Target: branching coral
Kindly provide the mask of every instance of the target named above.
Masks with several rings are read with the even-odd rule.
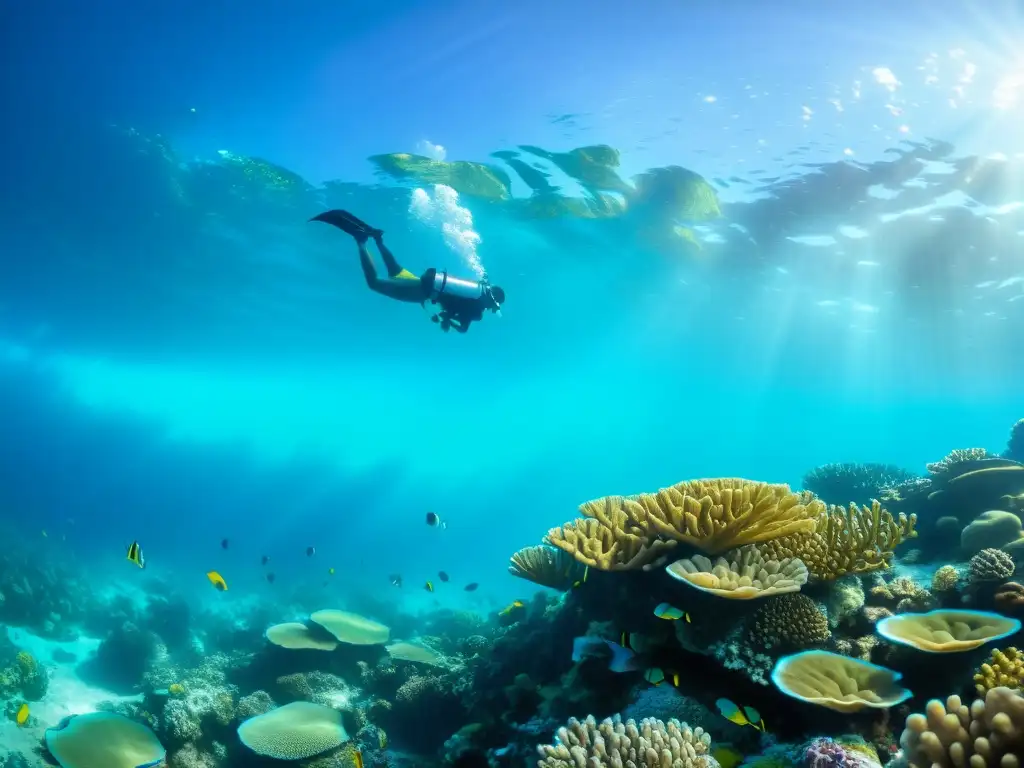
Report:
[[[806,564],[812,578],[819,580],[833,580],[848,574],[861,574],[888,568],[895,548],[906,539],[915,537],[916,515],[907,516],[901,513],[895,518],[875,500],[870,507],[851,505],[846,509],[835,506],[821,509],[815,521],[815,529],[812,533],[785,537],[760,545],[766,555],[776,559],[796,556]]]
[[[830,637],[827,617],[818,609],[813,600],[801,594],[786,594],[765,603],[751,617],[748,632],[748,639],[752,646],[768,649],[802,649],[822,643]]]
[[[998,687],[1005,687],[1018,690],[1024,687],[1024,656],[1016,647],[1009,647],[1003,650],[997,649],[992,651],[989,662],[982,664],[978,672],[974,677],[975,687],[979,696],[984,696],[988,690]]]
[[[537,545],[523,548],[514,553],[510,559],[509,573],[542,586],[563,591],[567,590],[582,578],[585,566],[565,550],[547,545]]]
[[[792,492],[788,486],[727,478],[683,482],[655,493],[629,497],[609,496],[583,504],[579,510],[585,517],[549,531],[547,541],[587,565],[604,570],[623,570],[648,566],[670,548],[683,541],[709,554],[717,554],[746,544],[770,540],[782,536],[813,532],[816,518],[825,504],[806,495]]]
[[[643,719],[639,724],[632,720],[622,721],[619,716],[598,722],[592,715],[581,722],[574,718],[557,732],[557,744],[537,746],[540,759],[537,768],[607,768],[630,765],[640,768],[706,768],[708,762],[706,756],[710,746],[710,736],[700,728],[692,729],[686,724],[673,719],[666,723],[652,718]]]
[[[1020,768],[1024,751],[1024,695],[1003,686],[986,691],[984,699],[976,699],[969,708],[958,695],[950,696],[945,703],[935,699],[928,703],[924,714],[913,714],[908,717],[900,742],[910,768]]]

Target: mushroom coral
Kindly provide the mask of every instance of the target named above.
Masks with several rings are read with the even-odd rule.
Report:
[[[338,647],[338,642],[331,637],[324,638],[319,636],[306,625],[299,622],[288,622],[275,625],[267,629],[266,636],[269,642],[280,647],[293,650],[304,649],[332,651]]]
[[[242,744],[257,754],[281,760],[303,760],[336,748],[350,739],[342,723],[342,714],[339,710],[305,701],[297,701],[245,720],[236,730]]]
[[[746,600],[799,591],[801,586],[807,582],[807,570],[803,562],[795,558],[786,558],[781,561],[766,559],[756,546],[749,545],[732,551],[714,561],[702,555],[676,561],[666,568],[669,575],[699,590],[729,599]]]
[[[968,651],[1014,634],[1021,628],[1021,621],[990,612],[952,609],[940,609],[922,613],[904,613],[884,618],[876,624],[876,631],[886,640],[927,652],[940,653],[952,653]]]
[[[95,712],[87,714],[66,716],[57,726],[46,730],[44,737],[46,748],[63,768],[148,768],[161,764],[166,752],[154,733],[146,726],[121,715],[109,712]]]
[[[339,642],[356,645],[374,645],[386,643],[390,636],[389,627],[354,613],[337,610],[325,609],[313,613],[310,617],[311,621],[329,631]]]
[[[976,699],[969,707],[956,695],[948,697],[945,703],[938,700],[929,701],[923,714],[908,715],[900,741],[909,768],[1020,768],[1024,751],[1024,695],[1003,686],[986,691],[985,697]]]
[[[840,712],[853,712],[868,708],[890,708],[910,698],[913,693],[897,684],[903,675],[898,672],[857,659],[821,650],[811,650],[780,658],[770,675],[774,685],[783,693],[794,698]]]
[[[793,493],[785,484],[772,484],[735,478],[722,478],[682,482],[657,492],[628,497],[608,496],[582,504],[579,510],[584,517],[548,531],[547,542],[567,552],[586,565],[604,570],[624,570],[649,566],[666,551],[680,542],[693,546],[707,554],[714,555],[751,543],[767,541],[778,537],[813,532],[816,518],[826,505],[806,494]]]

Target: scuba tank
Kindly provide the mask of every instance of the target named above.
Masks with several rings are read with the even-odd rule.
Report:
[[[439,272],[433,267],[425,271],[421,278],[421,285],[432,301],[441,303],[445,297],[471,302],[480,302],[487,308],[496,311],[500,308],[500,304],[493,295],[489,283],[485,280],[479,282],[450,276],[447,271]]]

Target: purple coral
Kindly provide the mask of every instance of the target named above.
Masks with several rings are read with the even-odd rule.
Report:
[[[822,737],[814,740],[807,745],[804,754],[804,764],[806,768],[846,768],[849,764],[846,751],[840,744],[826,737]]]

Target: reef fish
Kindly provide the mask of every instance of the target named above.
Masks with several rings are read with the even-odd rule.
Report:
[[[216,571],[209,571],[206,575],[211,584],[219,591],[227,591],[228,588],[226,583],[222,576]]]
[[[30,714],[30,709],[28,703],[23,703],[17,711],[16,716],[16,723],[20,726],[24,726],[28,721]]]
[[[361,750],[356,749],[352,755],[353,768],[364,768],[363,756]]]
[[[141,547],[137,541],[133,541],[127,548],[127,552],[126,559],[141,568],[145,568],[145,559]]]
[[[269,563],[270,559],[270,557],[266,555],[263,555],[261,559],[261,565],[265,566]]]
[[[306,548],[306,555],[310,557],[314,556],[316,551],[314,546],[310,546]]]
[[[645,680],[655,686],[657,686],[667,681],[674,687],[678,688],[680,683],[680,676],[678,672],[670,672],[666,675],[665,671],[659,667],[651,667],[645,671],[644,676]]]
[[[589,566],[585,566],[583,576],[578,580],[573,583],[573,588],[579,588],[582,584],[586,583],[589,573]],[[569,572],[567,571],[566,575],[569,575]]]
[[[447,529],[447,524],[441,520],[441,519],[435,512],[426,512],[426,522],[428,526],[443,529]]]
[[[389,578],[392,585],[396,587],[402,587],[403,583],[403,577],[399,574],[392,574]]]
[[[267,573],[265,579],[266,577],[267,582],[272,583],[274,583],[276,577],[274,573],[270,572],[268,573]]]
[[[609,670],[618,673],[640,670],[639,663],[633,651],[612,641],[597,637],[588,636],[574,638],[572,661],[577,662],[589,655],[594,651],[606,647],[612,651],[612,657],[609,663]]]
[[[715,703],[720,713],[729,721],[741,726],[750,726],[763,732],[765,731],[765,725],[759,712],[754,708],[749,706],[741,708],[730,700],[723,698],[719,698]]]
[[[378,741],[379,749],[383,750],[387,748],[388,744],[388,738],[386,732],[382,729],[378,729]]]
[[[515,600],[508,606],[500,611],[499,610],[499,615],[506,616],[519,609],[524,608],[525,604],[519,600]]]
[[[478,590],[479,584],[475,582],[467,584],[463,589],[468,592],[472,592]]]
[[[659,618],[667,620],[673,620],[684,619],[687,623],[691,622],[690,614],[667,603],[662,603],[654,608],[654,615]]]
[[[229,549],[229,541],[227,538],[223,538],[221,542],[221,548],[225,550]]]
[[[439,571],[439,575],[438,573],[439,579],[443,582],[448,582],[449,580],[449,575],[444,571]]]
[[[434,587],[432,582],[427,580],[424,586],[424,587],[428,592],[432,592],[434,591]]]

